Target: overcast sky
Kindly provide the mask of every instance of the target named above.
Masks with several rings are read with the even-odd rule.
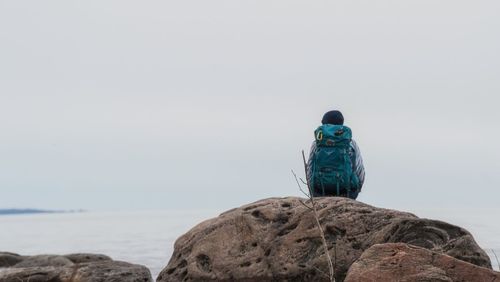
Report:
[[[499,161],[500,25],[500,1],[314,1],[66,1],[0,1],[0,208],[24,208],[113,210],[118,209],[209,208],[226,209],[271,196],[300,195],[289,169],[303,172],[300,150],[308,151],[323,113],[332,109],[341,109],[361,149],[367,173],[365,187],[358,200],[387,208],[436,207],[463,208],[497,206],[500,201]]]

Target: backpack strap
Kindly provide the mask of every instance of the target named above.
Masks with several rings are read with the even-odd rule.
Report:
[[[322,194],[323,198],[325,196],[325,192],[324,185],[322,181],[322,179],[320,176],[320,183],[322,191]],[[317,168],[316,163],[317,159],[315,157],[315,162],[313,163],[315,163],[313,171],[313,175],[314,175],[316,171],[316,166]],[[319,150],[319,148],[318,146],[316,150]],[[321,171],[318,172],[321,174]],[[314,185],[313,188],[314,190]]]
[[[351,174],[354,173],[352,169],[352,166],[349,153],[347,150],[348,150],[347,148],[344,155],[344,159],[345,171],[347,171],[351,173]],[[348,175],[348,180],[346,184],[347,196],[348,196],[348,198],[352,188],[351,185],[351,181],[352,175]]]
[[[340,178],[338,174],[337,175],[337,185],[336,183],[337,195],[335,196],[339,197],[340,195],[340,183],[339,178]]]

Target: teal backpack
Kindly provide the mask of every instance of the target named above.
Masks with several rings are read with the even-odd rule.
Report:
[[[316,147],[313,155],[311,175],[309,178],[313,189],[313,193],[317,196],[333,195],[338,196],[345,195],[350,198],[350,193],[359,189],[359,179],[354,173],[350,154],[351,148],[352,131],[348,126],[325,124],[315,130]]]

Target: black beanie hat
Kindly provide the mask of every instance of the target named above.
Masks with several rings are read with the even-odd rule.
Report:
[[[333,110],[326,113],[324,115],[321,122],[324,124],[343,125],[344,121],[344,118],[341,112],[337,110]]]

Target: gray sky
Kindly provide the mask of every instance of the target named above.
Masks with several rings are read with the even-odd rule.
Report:
[[[379,206],[395,208],[428,207],[472,207],[497,206],[500,197],[498,109],[500,86],[500,1],[253,1],[0,1],[0,207],[29,207],[59,209],[83,208],[90,209],[228,208],[271,196],[300,195],[290,171],[302,172],[300,149],[308,150],[323,113],[334,108],[342,110],[362,151],[368,178],[359,200]]]

